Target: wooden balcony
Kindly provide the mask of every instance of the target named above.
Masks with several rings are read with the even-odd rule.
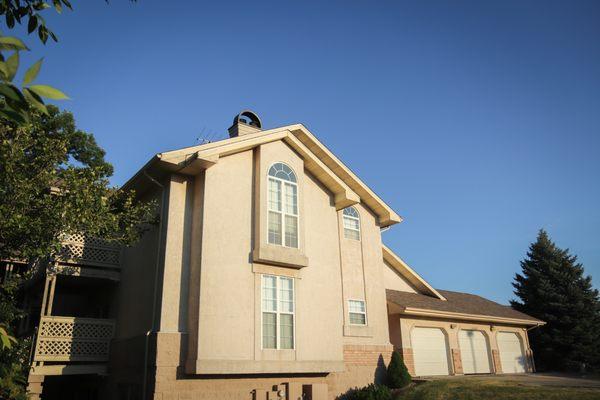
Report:
[[[62,363],[77,362],[104,362],[108,361],[110,346],[110,342],[114,335],[116,321],[108,319],[83,318],[54,316],[42,316],[40,322],[37,335],[33,359],[34,363],[41,362],[58,362]]]
[[[121,248],[118,244],[110,243],[100,239],[89,237],[83,234],[76,234],[72,235],[66,235],[63,241],[62,248],[56,260],[63,263],[88,266],[109,268],[116,269],[120,268],[120,262]]]

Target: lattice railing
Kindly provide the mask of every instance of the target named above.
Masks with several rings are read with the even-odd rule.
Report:
[[[114,334],[115,320],[85,318],[50,316],[45,316],[40,319],[34,357],[34,361],[108,361],[110,342]]]
[[[103,266],[110,267],[119,267],[120,263],[120,257],[121,249],[119,245],[107,242],[100,239],[89,237],[83,234],[74,234],[72,235],[65,235],[61,251],[58,256],[58,259],[65,262]]]

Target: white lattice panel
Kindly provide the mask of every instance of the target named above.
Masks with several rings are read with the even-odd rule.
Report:
[[[87,263],[101,265],[113,266],[118,267],[120,260],[120,246],[100,239],[85,236],[84,234],[74,234],[70,235],[65,235],[59,258],[64,261],[72,261],[79,262],[83,264]]]
[[[66,317],[42,317],[39,325],[35,356],[35,361],[104,361],[108,360],[110,345],[114,332],[114,321],[110,320]]]

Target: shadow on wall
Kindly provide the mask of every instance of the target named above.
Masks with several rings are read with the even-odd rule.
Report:
[[[378,358],[377,365],[375,369],[372,383],[379,385],[385,385],[387,380],[387,368],[382,354],[380,354]],[[336,400],[354,400],[358,398],[359,394],[363,388],[355,387],[336,397]]]

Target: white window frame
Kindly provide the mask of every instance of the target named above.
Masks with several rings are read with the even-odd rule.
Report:
[[[272,166],[279,163],[286,165],[293,173],[297,181],[298,177],[293,169],[283,162],[275,162],[268,167],[267,174],[266,196],[267,206],[267,227],[266,232],[268,244],[273,245],[296,249],[300,249],[300,195],[298,183],[276,177],[269,175],[269,172]],[[278,213],[281,217],[281,243],[271,243],[269,235],[269,213],[271,212]],[[280,183],[281,191],[281,211],[270,209],[269,192],[269,181],[271,180],[276,181]],[[292,216],[296,218],[296,224],[297,246],[287,246],[285,238],[286,226],[286,215]],[[287,200],[285,194],[285,185],[288,184],[294,186],[296,190],[296,215],[292,214],[286,213]]]
[[[348,311],[348,324],[354,326],[367,326],[368,324],[367,314],[366,301],[362,299],[348,299],[347,303]],[[365,324],[360,324],[352,323],[351,321],[350,314],[360,314],[364,315]],[[354,301],[355,302],[359,302],[363,303],[364,307],[364,312],[351,311],[350,308],[350,303]]]
[[[260,291],[261,299],[261,322],[260,320],[261,332],[260,338],[261,344],[261,350],[295,350],[296,338],[296,321],[295,317],[296,305],[296,297],[295,278],[287,276],[282,276],[266,274],[261,274],[261,286]],[[276,314],[276,348],[264,348],[263,331],[264,327],[263,320],[264,313],[272,313]],[[292,283],[292,298],[293,310],[291,313],[286,311],[280,311],[279,308],[280,297],[279,299],[280,283],[281,279],[289,279]],[[264,308],[263,296],[264,278],[269,277],[275,278],[276,286],[276,297],[275,301],[276,307],[276,311],[268,310]],[[280,316],[281,314],[292,315],[292,321],[293,325],[292,334],[292,348],[281,348]]]
[[[356,214],[360,216],[360,215],[358,211],[355,207],[351,206],[342,210],[342,222],[344,233],[344,238],[351,240],[361,241],[361,228],[360,217],[357,217],[345,214],[344,211],[348,209],[353,209],[356,213]],[[356,229],[352,227],[347,227],[345,221],[347,219],[352,220],[357,222],[358,228],[359,229]],[[353,231],[357,233],[358,239],[350,237],[346,235],[346,230],[348,230]]]

